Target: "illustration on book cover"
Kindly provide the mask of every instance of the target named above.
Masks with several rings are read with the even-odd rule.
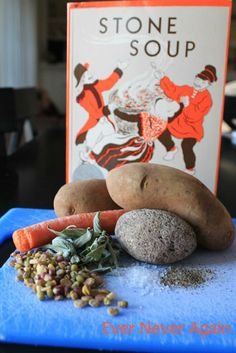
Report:
[[[73,179],[104,178],[110,170],[132,162],[152,162],[154,153],[158,155],[158,149],[166,152],[162,155],[163,164],[170,165],[179,153],[183,161],[183,170],[192,175],[197,175],[197,158],[194,149],[211,131],[205,132],[204,122],[211,110],[213,103],[211,92],[211,85],[216,84],[217,78],[217,69],[211,63],[199,68],[199,72],[193,72],[192,77],[187,79],[192,81],[191,85],[185,83],[185,76],[180,84],[175,82],[175,78],[157,67],[156,63],[149,61],[150,69],[131,80],[125,80],[125,76],[131,66],[128,60],[119,62],[107,78],[100,78],[99,73],[93,74],[92,65],[85,63],[78,63],[73,70],[76,93],[76,101],[87,115],[85,124],[77,131],[74,143],[79,147],[78,152],[77,165],[73,173]],[[122,84],[118,84],[122,76]]]

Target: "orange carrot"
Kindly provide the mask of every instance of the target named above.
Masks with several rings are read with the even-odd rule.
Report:
[[[36,248],[51,242],[51,241],[57,236],[48,230],[48,226],[55,230],[60,231],[64,229],[70,225],[74,225],[77,227],[82,228],[93,227],[93,220],[96,213],[94,212],[92,213],[83,213],[75,215],[49,220],[20,229],[16,230],[13,234],[13,241],[17,249],[22,252],[27,251],[33,248]],[[120,216],[126,212],[126,211],[118,209],[120,210],[100,211],[100,222],[101,228],[105,230],[111,235],[114,231],[116,223]]]

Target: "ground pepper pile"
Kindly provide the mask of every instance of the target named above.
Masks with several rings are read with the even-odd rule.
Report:
[[[197,287],[204,283],[211,277],[214,275],[213,271],[209,269],[204,269],[188,268],[177,266],[179,267],[172,267],[166,271],[162,276],[161,274],[160,283],[165,286],[172,287],[185,287],[183,288],[192,287]]]

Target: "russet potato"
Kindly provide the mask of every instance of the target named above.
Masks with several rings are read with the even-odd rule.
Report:
[[[108,193],[105,180],[95,179],[79,181],[74,181],[64,185],[60,188],[55,196],[54,201],[54,208],[55,212],[58,217],[68,216],[69,215],[88,212],[93,212],[105,210],[111,210],[120,208],[111,198]]]
[[[113,170],[109,172],[106,180],[108,192],[115,203],[127,210],[131,210],[145,208],[166,210],[174,213],[192,225],[197,237],[198,244],[208,249],[215,250],[225,249],[231,245],[234,239],[234,227],[230,215],[224,206],[204,184],[194,177],[174,168],[166,166],[148,163],[132,163]]]

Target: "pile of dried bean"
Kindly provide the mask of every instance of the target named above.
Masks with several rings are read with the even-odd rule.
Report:
[[[95,272],[91,272],[80,268],[78,264],[72,263],[60,255],[58,256],[53,256],[50,252],[46,252],[39,250],[34,251],[29,251],[25,253],[15,252],[12,255],[13,259],[10,261],[10,265],[16,269],[17,273],[17,280],[23,281],[25,285],[33,290],[36,294],[39,300],[52,299],[57,300],[61,300],[65,298],[73,300],[75,308],[82,308],[86,306],[97,307],[103,304],[107,306],[111,305],[116,297],[115,293],[101,287],[103,283],[102,277]],[[109,307],[107,312],[111,315],[117,315],[120,311],[116,308]],[[117,302],[118,307],[126,308],[128,305],[127,301],[122,300]]]

